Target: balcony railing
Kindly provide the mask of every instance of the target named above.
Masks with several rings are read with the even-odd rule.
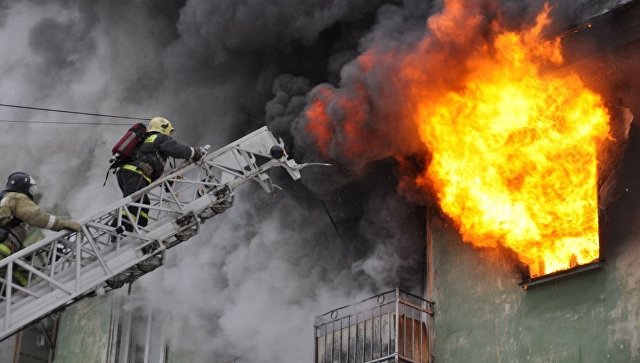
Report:
[[[352,305],[339,308],[317,317],[315,323],[315,363],[386,363],[395,362],[428,363],[432,362],[432,335],[433,303],[411,294],[396,289],[372,297]]]

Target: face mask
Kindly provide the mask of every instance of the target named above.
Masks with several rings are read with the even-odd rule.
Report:
[[[30,185],[29,190],[28,190],[31,195],[35,195],[38,191],[37,185],[34,179],[30,177],[29,184],[30,182]]]

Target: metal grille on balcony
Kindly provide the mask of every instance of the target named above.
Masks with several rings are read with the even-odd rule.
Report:
[[[339,308],[317,317],[315,323],[315,363],[383,363],[398,362],[431,363],[433,303],[411,294],[396,289],[372,297],[355,304]]]

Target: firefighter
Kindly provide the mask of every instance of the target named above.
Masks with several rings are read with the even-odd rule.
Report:
[[[162,175],[168,157],[198,161],[203,157],[202,152],[197,148],[187,146],[173,139],[174,128],[169,120],[161,117],[154,117],[148,122],[146,138],[136,149],[131,158],[119,167],[116,172],[117,181],[124,198],[144,188],[157,179]],[[147,225],[149,209],[145,208],[129,207],[128,209],[132,217],[137,219],[137,224],[143,227]],[[122,222],[126,230],[131,231],[132,227],[129,222],[129,217],[122,215]],[[145,194],[141,199],[141,204],[150,204],[149,199]]]
[[[24,247],[22,243],[27,238],[27,225],[57,231],[65,229],[77,232],[81,231],[81,225],[75,221],[65,220],[50,214],[41,209],[33,200],[33,192],[37,184],[29,174],[22,172],[13,172],[7,179],[6,189],[0,192],[0,259],[18,251]],[[14,280],[22,286],[26,286],[27,282],[26,274],[17,269],[14,274]]]

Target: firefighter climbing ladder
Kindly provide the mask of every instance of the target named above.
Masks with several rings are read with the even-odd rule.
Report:
[[[201,223],[231,206],[234,189],[248,180],[257,181],[268,193],[277,189],[266,172],[273,167],[283,167],[295,181],[300,178],[300,169],[309,164],[297,164],[284,153],[282,144],[264,127],[206,156],[200,162],[187,164],[136,193],[80,221],[82,232],[58,232],[0,261],[0,340],[16,332],[25,326],[90,294],[101,294],[109,286],[114,287],[133,280],[161,264],[166,250],[198,233]],[[143,228],[133,223],[133,231],[126,231],[122,224],[137,220],[141,207],[149,208],[149,224]],[[24,287],[15,283],[11,277],[17,271],[28,277],[29,283]],[[145,195],[151,203],[147,205],[139,203]]]

